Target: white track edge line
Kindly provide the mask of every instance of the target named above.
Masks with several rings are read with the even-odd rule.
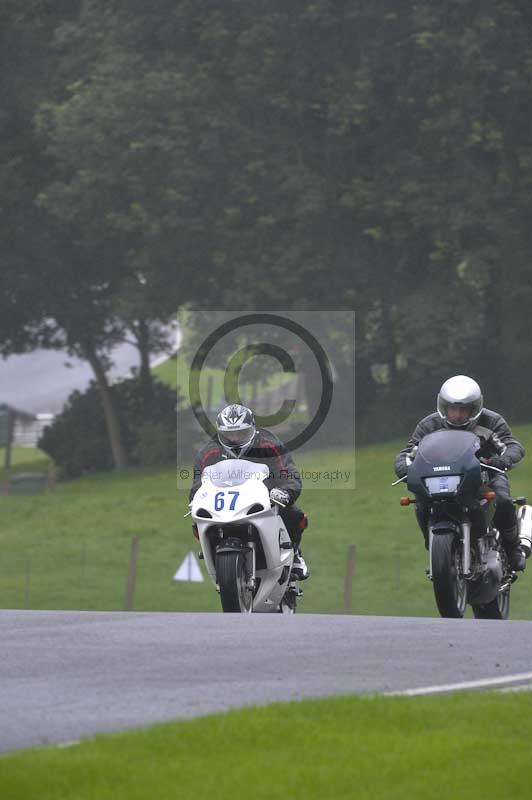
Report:
[[[498,686],[532,679],[532,672],[512,675],[468,681],[451,684],[446,684],[382,693],[386,696],[415,696],[449,692],[469,689],[482,688],[487,688],[493,686]]]

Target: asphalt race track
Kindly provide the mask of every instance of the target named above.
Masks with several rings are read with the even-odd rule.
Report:
[[[49,743],[64,743],[100,732],[115,731],[178,718],[193,717],[238,706],[336,694],[391,692],[494,678],[501,687],[507,676],[514,676],[508,683],[521,684],[532,681],[532,621],[511,622],[406,618],[309,615],[256,615],[0,611],[0,639],[3,653],[0,662],[0,752]]]

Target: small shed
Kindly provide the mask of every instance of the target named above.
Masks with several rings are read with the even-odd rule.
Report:
[[[4,448],[4,466],[6,469],[11,467],[11,452],[13,444],[15,426],[18,421],[26,425],[32,423],[35,419],[34,415],[28,413],[5,404],[0,404],[0,449]]]

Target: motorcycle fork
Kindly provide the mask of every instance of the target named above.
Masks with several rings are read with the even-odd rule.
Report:
[[[246,559],[249,565],[248,557],[250,558],[251,564],[250,573],[248,579],[248,584],[251,589],[255,589],[256,585],[256,554],[255,543],[251,540],[252,528],[251,524],[248,528],[248,535],[250,536],[250,540],[247,542],[248,552],[246,555]]]
[[[248,548],[247,558],[250,558],[251,564],[250,574],[248,580],[248,584],[250,588],[254,589],[256,585],[256,556],[255,545],[253,541],[249,541],[247,544],[249,549]]]
[[[256,580],[256,549],[255,542],[251,540],[251,537],[253,529],[251,525],[248,528],[248,533],[250,540],[246,542],[241,542],[240,548],[244,554],[246,565],[246,575],[248,587],[252,589],[255,589],[257,581]],[[218,532],[220,540],[228,539],[228,537],[224,536],[224,530],[222,526],[219,526]]]
[[[463,576],[466,577],[470,576],[471,572],[471,522],[461,522],[462,544],[462,562]],[[429,541],[429,561],[427,578],[428,577],[431,581],[433,577],[432,562],[432,546],[434,535],[433,528],[430,524],[428,529]]]

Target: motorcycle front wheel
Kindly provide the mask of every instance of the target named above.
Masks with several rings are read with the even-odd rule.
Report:
[[[460,618],[464,616],[467,600],[467,584],[461,573],[461,543],[453,533],[435,535],[432,540],[432,569],[433,589],[439,613],[442,617],[451,618]]]
[[[220,594],[221,603],[223,612],[236,613],[251,613],[253,609],[253,590],[249,587],[246,572],[246,556],[244,551],[234,550],[216,554],[216,573]]]

